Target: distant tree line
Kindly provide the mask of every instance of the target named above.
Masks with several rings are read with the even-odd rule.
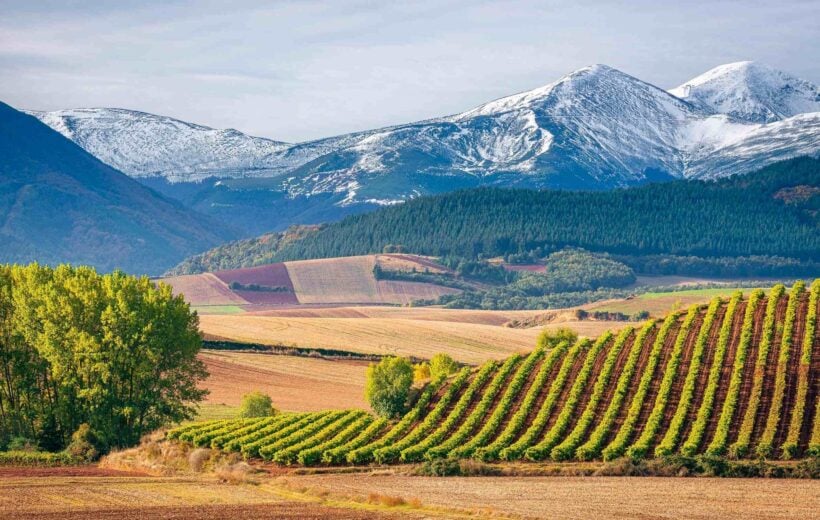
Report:
[[[270,260],[291,260],[377,253],[387,246],[419,254],[470,259],[523,255],[540,248],[542,253],[569,246],[629,256],[668,255],[695,257],[759,257],[754,262],[761,263],[762,256],[814,261],[820,246],[817,209],[820,199],[817,191],[805,190],[807,197],[784,201],[780,191],[797,186],[820,187],[820,159],[801,158],[774,164],[756,172],[717,181],[677,181],[603,192],[510,190],[489,188],[463,191],[421,198],[366,214],[352,216],[289,243],[270,256]],[[686,263],[678,262],[680,272],[686,269]],[[777,264],[782,260],[762,261]]]
[[[100,276],[92,268],[61,266],[53,268],[33,264],[28,266],[0,266],[0,450],[27,438],[43,450],[56,451],[66,447],[72,438],[91,439],[101,450],[135,444],[142,435],[167,423],[192,418],[195,404],[206,392],[197,388],[197,383],[206,376],[204,366],[196,357],[201,345],[197,318],[182,297],[173,295],[168,285],[155,286],[148,278],[129,276],[119,272]]]

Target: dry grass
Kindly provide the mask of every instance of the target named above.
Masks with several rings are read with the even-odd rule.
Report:
[[[239,315],[201,316],[201,330],[207,335],[235,341],[316,348],[326,348],[365,353],[388,354],[429,358],[440,352],[447,353],[458,361],[475,364],[491,359],[502,359],[513,353],[532,349],[539,333],[539,329],[516,329],[482,324],[395,318],[301,318]]]
[[[300,303],[306,304],[319,303],[382,303],[379,297],[378,287],[373,272],[375,256],[358,256],[327,259],[288,262],[286,266]]]
[[[211,392],[204,403],[211,406],[226,405],[227,409],[240,404],[242,395],[252,391],[259,390],[270,395],[276,408],[289,411],[314,411],[332,408],[368,408],[364,395],[366,362],[350,361],[333,361],[302,357],[270,355],[253,353],[208,351],[200,354],[211,376],[202,385]]]
[[[399,490],[406,496],[418,497],[430,507],[441,506],[466,510],[487,507],[498,512],[532,518],[684,518],[772,519],[815,518],[820,508],[820,481],[789,480],[685,478],[563,477],[513,477],[449,478],[348,474],[302,476],[297,480],[301,485],[332,489],[334,493],[389,496]]]

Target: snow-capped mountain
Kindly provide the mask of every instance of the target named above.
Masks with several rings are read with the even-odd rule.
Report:
[[[270,164],[265,160],[272,153],[289,148],[288,144],[247,135],[233,129],[215,129],[170,118],[136,111],[112,108],[88,108],[63,110],[48,112],[27,111],[104,162],[133,177],[163,176],[173,182],[197,181],[207,177],[229,177],[262,176],[278,173],[277,164]]]
[[[782,120],[800,114],[820,111],[820,88],[813,84],[790,75],[786,73],[755,62],[745,61],[718,66],[668,92],[710,112],[728,115],[736,119],[749,122],[764,123]]]
[[[399,202],[416,196],[481,185],[605,189],[673,178],[709,178],[747,172],[788,157],[820,154],[820,108],[817,86],[760,65],[745,63],[721,66],[668,92],[603,64],[583,68],[545,86],[493,101],[456,115],[291,145],[236,134],[232,147],[214,136],[223,132],[160,117],[119,111],[91,111],[97,116],[78,117],[88,111],[35,114],[98,157],[132,175],[162,179],[160,189],[175,197],[181,190],[179,182],[218,176],[221,180],[196,186],[196,195],[185,200],[200,210],[230,218],[237,206],[252,219],[254,231],[280,228],[288,224],[331,219],[354,209]]]

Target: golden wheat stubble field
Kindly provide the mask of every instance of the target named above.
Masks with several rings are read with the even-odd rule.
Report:
[[[365,372],[368,363],[364,361],[332,360],[303,357],[241,352],[203,351],[200,356],[210,375],[202,386],[210,392],[205,401],[204,405],[217,405],[238,406],[244,394],[254,391],[261,391],[271,396],[277,409],[292,411],[315,411],[333,408],[368,408],[364,395]]]
[[[231,519],[242,518],[265,519],[352,519],[358,520],[407,517],[385,512],[335,507],[316,501],[290,497],[280,488],[262,483],[230,485],[212,479],[197,477],[159,477],[140,475],[116,476],[38,476],[34,477],[4,476],[0,480],[0,519],[55,519],[113,519],[120,520],[143,519]]]
[[[368,474],[302,475],[291,480],[299,485],[346,494],[393,494],[406,499],[417,498],[427,506],[443,506],[456,509],[475,510],[521,518],[601,519],[608,518],[674,519],[681,518],[713,519],[817,519],[820,511],[820,480],[646,477],[426,477]]]

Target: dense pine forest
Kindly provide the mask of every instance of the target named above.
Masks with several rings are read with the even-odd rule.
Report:
[[[200,272],[212,268],[211,263],[223,268],[279,261],[399,251],[438,256],[476,259],[504,256],[515,261],[542,256],[567,246],[620,255],[623,261],[642,273],[646,256],[653,255],[651,266],[656,271],[662,264],[666,274],[696,274],[766,276],[816,275],[820,267],[816,258],[820,245],[820,217],[820,159],[799,158],[778,163],[747,175],[715,181],[683,180],[605,192],[508,190],[492,188],[469,190],[419,199],[366,214],[356,215],[288,241],[270,240],[271,248],[260,248],[259,240],[233,243],[226,250],[232,259],[227,266],[219,248],[204,255],[208,261],[189,262],[181,272]]]

